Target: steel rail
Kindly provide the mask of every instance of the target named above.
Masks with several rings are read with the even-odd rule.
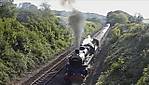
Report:
[[[32,85],[44,76],[45,76],[45,74],[49,72],[51,70],[53,73],[52,69],[53,71],[54,69],[53,70],[54,66],[58,65],[58,61],[59,63],[65,56],[69,54],[73,51],[73,47],[70,47],[72,48],[68,48],[70,49],[68,50],[63,53],[62,53],[49,64],[46,66],[36,74],[31,77],[27,80],[21,83],[21,85]],[[52,73],[51,72],[51,74],[52,74]],[[20,84],[19,83],[19,85],[20,85]]]
[[[50,82],[53,78],[54,77],[63,69],[66,63],[67,59],[67,57],[64,57],[54,65],[47,71],[39,77],[33,82],[32,81],[31,85],[47,85],[45,84],[49,83],[49,80]],[[74,52],[72,51],[66,56],[68,56]]]

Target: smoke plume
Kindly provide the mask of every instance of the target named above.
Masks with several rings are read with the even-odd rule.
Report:
[[[69,18],[69,24],[73,30],[75,36],[75,40],[74,43],[76,48],[79,48],[80,46],[81,38],[84,31],[84,23],[85,19],[81,13],[82,12],[76,11],[78,10],[73,10],[72,14]]]
[[[74,33],[75,39],[74,44],[76,48],[79,48],[80,46],[80,44],[83,32],[84,32],[84,23],[85,19],[83,15],[84,14],[80,14],[82,13],[80,12],[74,8],[72,4],[76,1],[74,0],[62,0],[62,3],[60,3],[64,6],[69,5],[68,7],[72,9],[72,15],[69,17],[68,22],[69,20],[69,24],[72,29]]]

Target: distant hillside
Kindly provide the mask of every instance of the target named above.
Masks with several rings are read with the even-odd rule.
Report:
[[[106,16],[101,15],[93,13],[83,13],[86,18],[86,20],[91,21],[99,22],[103,24],[106,23]],[[59,11],[54,10],[52,11],[56,16],[67,17],[71,15],[71,12],[65,11]]]

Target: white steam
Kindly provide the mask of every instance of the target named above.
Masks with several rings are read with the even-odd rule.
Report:
[[[76,48],[79,48],[80,46],[80,44],[83,32],[84,32],[84,23],[85,19],[83,15],[84,14],[80,14],[82,13],[76,10],[73,10],[72,14],[69,18],[69,24],[73,30],[75,38],[74,44]]]

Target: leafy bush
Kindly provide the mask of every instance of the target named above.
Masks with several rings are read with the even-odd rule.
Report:
[[[137,85],[147,85],[149,82],[149,66],[145,67],[147,68],[144,68],[143,76],[140,76],[142,77],[138,80]]]

